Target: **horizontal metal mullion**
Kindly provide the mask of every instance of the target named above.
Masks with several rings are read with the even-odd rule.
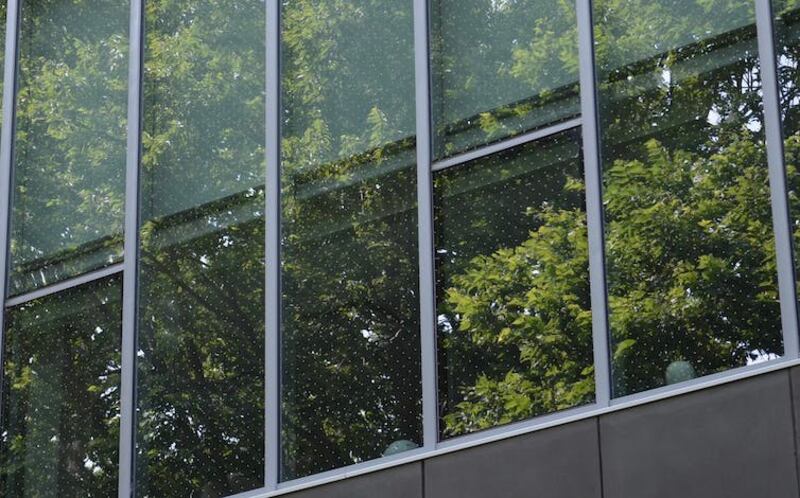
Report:
[[[98,270],[92,271],[64,281],[44,287],[19,295],[7,299],[5,303],[6,308],[12,307],[41,298],[106,277],[123,271],[124,263],[118,263]]]
[[[582,123],[582,119],[579,117],[564,121],[548,127],[539,129],[520,135],[486,146],[433,163],[431,169],[435,172],[491,155],[521,145],[557,134],[567,130],[579,127]]]

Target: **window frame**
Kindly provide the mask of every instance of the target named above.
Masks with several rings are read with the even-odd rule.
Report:
[[[581,115],[532,131],[434,162],[432,158],[432,135],[429,0],[413,0],[414,30],[419,271],[420,296],[423,446],[413,450],[283,483],[279,482],[280,434],[280,265],[280,0],[266,0],[266,200],[265,343],[265,482],[262,488],[234,495],[238,497],[272,497],[551,427],[584,419],[794,366],[800,364],[800,336],[798,332],[798,309],[777,74],[772,6],[769,0],[755,0],[757,38],[760,61],[770,194],[775,238],[784,356],[761,364],[745,366],[678,384],[612,399],[611,388],[601,162],[591,0],[576,0]],[[440,441],[437,393],[436,322],[432,173],[581,126],[589,245],[589,259],[595,377],[595,402],[589,405]],[[144,0],[130,0],[127,155],[125,176],[124,261],[120,263],[8,299],[10,216],[12,191],[20,0],[7,0],[5,59],[3,78],[2,114],[4,126],[0,132],[0,290],[0,342],[5,328],[5,310],[12,306],[119,273],[123,274],[121,422],[118,496],[128,498],[135,495],[134,482],[135,470],[136,320],[138,308],[139,210]]]

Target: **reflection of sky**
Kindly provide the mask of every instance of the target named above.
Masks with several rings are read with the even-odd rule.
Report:
[[[751,351],[750,352],[747,359],[747,365],[753,365],[763,363],[772,360],[778,359],[779,355],[761,350],[756,349]]]

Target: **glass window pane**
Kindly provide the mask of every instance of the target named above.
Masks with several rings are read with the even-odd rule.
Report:
[[[800,73],[798,66],[800,62],[800,6],[792,0],[772,0],[773,11],[775,15],[775,36],[779,86],[782,112],[788,193],[790,213],[794,231],[793,235],[795,252],[795,263],[796,275],[800,276],[800,175],[798,169],[800,162]]]
[[[143,109],[142,214],[137,390],[138,402],[136,485],[139,497],[223,496],[264,486],[264,298],[265,46],[265,3],[260,0],[221,0],[212,2],[155,0],[146,2]]]
[[[328,0],[297,0],[283,4],[282,27],[283,74],[282,173],[282,323],[282,480],[288,480],[416,447],[421,444],[421,401],[415,147],[414,67],[412,1],[362,0],[343,2]]]
[[[596,1],[595,10],[603,162],[607,258],[614,395],[625,395],[773,358],[783,352],[768,177],[762,127],[761,81],[756,39],[754,5],[751,0],[626,0],[622,2]]]
[[[438,159],[575,116],[579,113],[577,31],[574,3],[557,0],[431,0],[432,105],[434,124],[434,155]]]
[[[592,336],[584,182],[578,129],[441,171],[434,176],[436,252],[440,426],[443,437],[456,436],[588,403],[594,400]]]
[[[7,311],[4,352],[4,373],[2,391],[2,443],[0,447],[0,486],[3,496],[26,497],[58,496],[63,497],[116,497],[118,464],[121,305],[121,277],[114,276],[19,305]]]
[[[123,215],[127,101],[127,72],[129,3],[109,0],[89,0],[78,2],[59,0],[40,1],[22,0],[19,30],[19,54],[12,226],[10,294],[20,293],[120,261]]]

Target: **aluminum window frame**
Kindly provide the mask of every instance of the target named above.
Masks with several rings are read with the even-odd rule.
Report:
[[[789,210],[771,0],[754,0],[755,8],[773,225],[775,237],[784,355],[761,364],[740,367],[682,383],[612,399],[610,362],[601,161],[591,0],[576,0],[581,115],[435,162],[432,158],[432,138],[429,0],[409,0],[413,3],[418,217],[423,445],[418,449],[285,482],[279,481],[281,452],[280,437],[280,234],[280,0],[266,0],[266,85],[265,292],[265,481],[262,488],[231,496],[239,498],[273,497],[552,427],[800,365],[800,342],[792,228]],[[596,399],[591,404],[441,441],[438,426],[435,277],[432,173],[581,126],[586,195]],[[115,274],[123,273],[121,421],[119,452],[119,498],[135,497],[135,458],[136,344],[138,301],[139,199],[141,147],[141,106],[144,30],[144,0],[130,0],[129,60],[124,243],[124,262],[90,272],[8,299],[10,218],[13,189],[13,154],[15,134],[19,25],[21,0],[7,0],[2,131],[0,137],[0,224],[0,346],[4,337],[5,309]]]

